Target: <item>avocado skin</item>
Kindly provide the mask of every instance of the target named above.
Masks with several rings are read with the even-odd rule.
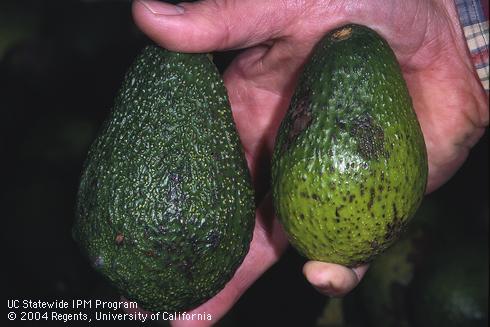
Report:
[[[170,52],[155,46],[148,46],[142,51],[128,71],[109,117],[89,151],[79,187],[73,236],[96,270],[105,276],[126,298],[136,301],[145,309],[155,311],[182,311],[201,304],[221,290],[230,279],[248,252],[254,225],[254,195],[246,162],[232,116],[224,85],[214,65],[205,54],[186,54]]]
[[[316,47],[300,78],[288,111],[279,129],[272,161],[272,186],[275,210],[289,237],[291,244],[302,254],[310,259],[340,264],[353,267],[371,261],[374,257],[388,248],[400,235],[420,204],[425,191],[428,170],[426,150],[422,133],[412,106],[412,102],[395,55],[385,40],[369,28],[351,24],[339,28],[327,34]]]

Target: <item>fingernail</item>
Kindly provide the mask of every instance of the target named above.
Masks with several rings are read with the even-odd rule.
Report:
[[[335,297],[336,293],[330,281],[325,281],[315,287],[319,290],[319,291],[327,296],[331,297]]]
[[[184,13],[184,8],[180,6],[158,1],[150,0],[136,0],[140,3],[148,10],[153,14],[156,15],[164,15],[169,16],[180,15]]]
[[[339,280],[339,276],[332,276],[332,272],[328,272],[323,274],[322,275],[317,282],[316,286],[319,291],[324,294],[328,296],[333,298],[340,297],[345,294],[345,290],[342,288],[343,282]]]

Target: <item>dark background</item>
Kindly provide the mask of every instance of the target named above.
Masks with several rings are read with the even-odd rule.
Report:
[[[83,161],[88,148],[109,109],[126,70],[139,50],[148,42],[132,23],[129,1],[2,1],[0,3],[0,108],[2,168],[3,174],[1,191],[3,262],[8,277],[4,279],[7,299],[96,299],[119,300],[118,295],[103,279],[94,272],[79,252],[71,237],[75,197]],[[301,268],[305,260],[291,250],[250,289],[220,324],[226,326],[335,326],[318,322],[329,299],[320,295],[310,287],[301,274]],[[440,242],[458,242],[463,239],[475,237],[482,240],[482,247],[488,242],[488,132],[471,152],[468,160],[452,180],[440,189],[427,197],[422,208],[439,230],[449,225],[461,233]],[[222,70],[232,58],[234,53],[222,53],[215,56],[215,61]],[[135,325],[118,321],[117,325]],[[38,325],[32,321],[23,325]]]

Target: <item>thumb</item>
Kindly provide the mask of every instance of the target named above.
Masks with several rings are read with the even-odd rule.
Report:
[[[315,261],[308,261],[303,268],[303,272],[308,281],[321,293],[330,296],[335,297],[344,296],[359,284],[359,283],[368,269],[368,265],[364,265],[354,268],[350,268],[335,264]]]
[[[291,20],[298,15],[293,5],[286,5],[287,1],[265,0],[261,1],[241,0],[204,0],[192,3],[181,3],[177,5],[153,0],[135,0],[133,4],[133,16],[136,23],[142,31],[158,44],[170,50],[185,52],[208,52],[218,50],[233,49],[249,47],[280,36],[290,24]]]

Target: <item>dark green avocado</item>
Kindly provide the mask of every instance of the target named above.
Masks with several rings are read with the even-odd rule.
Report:
[[[305,67],[287,113],[278,132],[272,165],[272,182],[275,210],[286,231],[293,246],[310,259],[354,266],[368,262],[386,249],[397,239],[420,204],[425,191],[428,170],[425,144],[400,67],[393,52],[385,40],[369,28],[357,25],[346,25],[330,32],[317,45],[310,60]]]
[[[76,210],[76,221],[73,231],[74,238],[97,271],[102,274],[128,299],[136,301],[145,309],[155,311],[181,311],[197,306],[219,292],[231,278],[249,250],[254,224],[254,197],[247,165],[233,120],[225,88],[216,68],[205,54],[186,54],[170,52],[155,46],[148,46],[137,58],[129,70],[110,114],[101,132],[90,149],[81,179]]]

